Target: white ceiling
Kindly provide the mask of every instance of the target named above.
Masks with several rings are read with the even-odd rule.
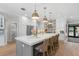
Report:
[[[46,14],[48,18],[49,16],[49,12],[52,12],[52,17],[56,18],[57,17],[67,17],[69,21],[69,18],[74,19],[79,19],[79,4],[77,3],[39,3],[35,5],[37,6],[36,7],[40,16],[40,17],[44,16],[45,13],[44,12],[43,6],[44,8],[46,6],[47,7]],[[27,14],[28,17],[31,17],[31,15],[34,9],[34,5],[36,4],[30,3],[0,3],[0,12],[2,12],[15,17],[19,15]],[[22,8],[26,8],[26,11],[24,12],[19,9]]]

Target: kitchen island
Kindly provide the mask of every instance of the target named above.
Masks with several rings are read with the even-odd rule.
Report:
[[[19,56],[32,56],[36,53],[34,53],[34,48],[39,45],[42,44],[43,41],[50,38],[51,37],[57,35],[57,33],[46,33],[42,34],[38,34],[37,37],[32,35],[28,36],[22,36],[14,38],[16,39],[16,55]]]

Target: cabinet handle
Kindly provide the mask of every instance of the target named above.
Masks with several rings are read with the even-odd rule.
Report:
[[[22,47],[24,47],[24,44],[22,44]]]

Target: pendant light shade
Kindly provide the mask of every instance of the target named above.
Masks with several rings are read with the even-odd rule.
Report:
[[[46,16],[44,16],[43,21],[45,23],[49,22],[48,21]]]
[[[48,24],[52,24],[52,20],[51,16],[52,12],[49,12],[49,16],[50,20],[49,20]]]
[[[52,24],[52,20],[49,20],[48,24]]]
[[[44,23],[47,23],[48,21],[47,17],[46,16],[46,11],[47,7],[42,8],[44,9],[44,15],[45,13],[43,20]]]
[[[32,15],[32,19],[34,20],[38,20],[39,18],[39,16],[36,10],[35,9]]]

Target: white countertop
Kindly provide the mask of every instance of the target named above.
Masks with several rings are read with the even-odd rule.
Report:
[[[32,46],[43,41],[44,41],[44,40],[56,35],[58,33],[45,33],[43,34],[38,34],[37,37],[36,37],[32,35],[28,36],[24,36],[16,37],[15,39],[20,41],[31,46]]]

